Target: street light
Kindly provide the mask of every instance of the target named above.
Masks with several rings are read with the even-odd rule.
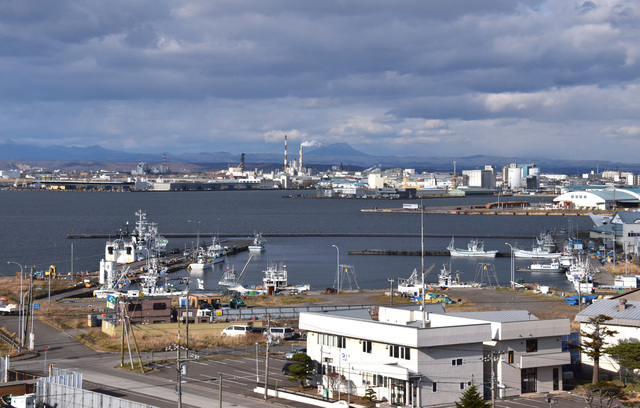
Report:
[[[337,251],[337,291],[339,294],[340,290],[340,260],[339,249],[336,245],[332,245]]]
[[[514,250],[513,246],[509,243],[504,243],[509,246],[511,250],[510,262],[511,272],[511,288],[513,291],[515,283],[514,268]]]
[[[22,322],[23,304],[22,300],[23,296],[23,266],[17,262],[9,261],[8,260],[7,264],[15,264],[19,266],[20,268],[20,300],[19,321],[19,328],[21,335],[21,340],[23,336]],[[22,340],[20,345],[24,345],[24,341]]]

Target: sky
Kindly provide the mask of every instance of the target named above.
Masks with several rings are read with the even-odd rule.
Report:
[[[453,156],[484,155],[607,160],[637,163],[640,144],[640,2],[629,0],[421,0],[417,1],[343,0],[304,1],[298,0],[120,0],[100,1],[78,0],[3,0],[0,4],[0,139],[32,145],[99,146],[113,150],[147,153],[242,152],[281,152],[286,133],[290,150],[305,142],[323,145],[346,142],[359,151],[374,155],[421,156]]]

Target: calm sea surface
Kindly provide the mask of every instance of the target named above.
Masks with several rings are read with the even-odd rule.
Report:
[[[157,223],[160,233],[196,233],[199,229],[201,242],[209,241],[217,232],[224,241],[226,234],[242,234],[250,237],[256,230],[266,235],[282,233],[319,233],[414,234],[414,237],[267,237],[267,250],[251,260],[244,275],[243,283],[262,284],[262,272],[269,263],[285,262],[289,273],[289,284],[309,283],[314,290],[334,286],[338,253],[334,245],[339,248],[340,264],[351,265],[355,272],[354,279],[344,284],[343,288],[388,288],[390,279],[408,278],[414,268],[421,269],[420,256],[373,256],[349,255],[347,251],[361,249],[420,250],[420,214],[402,214],[361,213],[364,208],[400,208],[404,202],[420,203],[418,201],[350,199],[281,198],[291,191],[259,191],[128,193],[27,191],[0,191],[0,226],[1,230],[0,275],[13,275],[19,268],[8,260],[39,271],[55,264],[59,272],[97,270],[104,255],[105,239],[67,239],[67,234],[118,234],[118,230],[135,226],[135,212],[141,210],[147,214],[148,221]],[[485,248],[509,252],[506,242],[523,247],[531,247],[533,239],[503,238],[513,236],[535,236],[545,229],[568,230],[586,230],[592,225],[588,217],[435,215],[424,214],[424,234],[444,235],[440,238],[424,238],[425,251],[444,251],[452,236],[458,235],[484,237]],[[451,261],[453,271],[459,270],[462,280],[475,280],[479,260],[447,257],[425,257],[426,268],[436,265],[426,281],[434,281],[443,264]],[[426,206],[446,206],[477,205],[495,201],[495,197],[426,199],[422,202]],[[563,275],[517,273],[516,277],[544,285],[550,285],[566,289],[570,287]],[[510,263],[507,257],[483,260],[495,267],[500,285],[509,285]],[[217,289],[224,265],[203,274],[206,289]],[[228,257],[228,262],[241,271],[249,256],[247,252]],[[191,239],[169,239],[168,248],[183,249],[196,241]],[[466,247],[468,238],[456,238],[456,247]],[[517,265],[527,266],[532,261],[516,260]],[[529,201],[542,202],[549,198],[531,197]],[[292,192],[312,195],[316,192]]]

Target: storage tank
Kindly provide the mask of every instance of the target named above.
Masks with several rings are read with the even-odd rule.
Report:
[[[519,168],[509,168],[508,171],[508,184],[511,189],[516,189],[521,187],[521,169]]]

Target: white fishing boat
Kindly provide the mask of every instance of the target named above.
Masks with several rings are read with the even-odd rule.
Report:
[[[129,267],[124,268],[118,273],[116,261],[106,261],[102,260],[100,264],[100,269],[99,276],[101,287],[93,292],[95,297],[100,298],[105,298],[110,295],[118,297],[120,296],[124,296],[132,283],[128,277]]]
[[[310,290],[310,284],[294,285],[288,285],[288,272],[285,264],[281,262],[277,263],[270,263],[263,272],[263,282],[262,286],[252,286],[242,285],[240,281],[246,269],[246,264],[241,274],[236,274],[235,269],[227,267],[222,279],[218,284],[230,290],[245,294],[264,294],[271,295],[285,293],[302,293]]]
[[[515,270],[521,272],[546,272],[555,273],[564,272],[567,268],[560,264],[557,258],[553,259],[551,263],[545,264],[538,262],[532,264],[527,267],[520,267]]]
[[[561,257],[562,253],[555,252],[551,252],[547,249],[542,248],[537,246],[533,246],[531,250],[527,250],[518,248],[514,248],[513,252],[515,257],[522,258],[540,258],[551,259]]]
[[[167,267],[161,267],[157,258],[150,258],[147,263],[147,272],[140,276],[139,289],[139,296],[154,296],[181,295],[186,294],[186,291],[179,291],[174,285],[170,283],[167,274]]]
[[[566,272],[566,277],[573,285],[576,291],[583,293],[591,293],[594,288],[593,278],[591,274],[590,267],[588,259],[584,258],[585,259],[576,258],[573,263]]]
[[[484,245],[481,240],[473,239],[468,243],[467,249],[456,248],[454,244],[454,239],[453,237],[447,249],[449,250],[451,256],[478,257],[495,257],[498,251],[494,250],[487,251],[484,249]]]
[[[201,272],[214,266],[212,265],[225,261],[226,257],[224,249],[215,236],[214,236],[212,244],[204,248],[199,247],[195,249],[195,261],[189,265],[189,269],[193,272]]]
[[[121,233],[119,238],[107,241],[105,248],[105,261],[114,261],[118,264],[126,264],[135,262],[155,256],[164,251],[168,242],[166,239],[158,234],[157,224],[147,222],[145,213],[140,210],[135,213],[138,217],[134,231],[130,233],[128,230]]]
[[[563,254],[556,251],[556,247],[552,232],[542,232],[536,239],[536,244],[533,245],[531,250],[527,250],[519,248],[514,248],[513,253],[515,257],[524,258],[537,258],[554,259],[559,257]]]
[[[464,288],[479,287],[482,285],[477,283],[471,282],[462,282],[459,276],[459,272],[456,271],[455,276],[452,274],[450,265],[443,264],[443,267],[440,272],[438,276],[438,281],[437,286],[443,288]]]
[[[226,258],[226,254],[222,245],[218,241],[217,237],[214,237],[211,245],[208,246],[206,253],[207,255],[214,264],[224,262]]]
[[[188,267],[191,272],[201,272],[205,270],[205,269],[209,269],[213,267],[214,263],[210,257],[207,254],[206,250],[200,247],[197,251],[195,262],[190,263]]]
[[[265,250],[265,246],[267,241],[264,239],[261,233],[255,233],[254,237],[251,244],[248,247],[249,251],[256,252],[261,252]]]
[[[403,296],[408,297],[414,297],[420,295],[422,286],[422,279],[423,278],[419,277],[417,269],[414,269],[412,273],[409,278],[398,278],[398,283],[397,292]]]

